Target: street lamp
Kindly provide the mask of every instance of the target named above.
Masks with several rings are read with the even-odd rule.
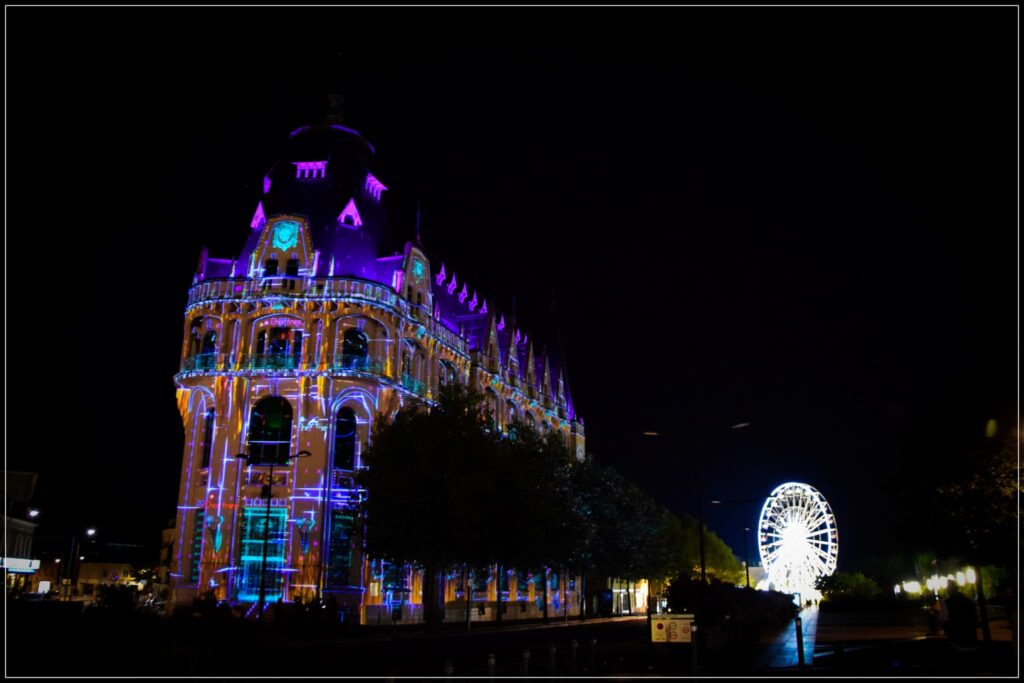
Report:
[[[701,482],[701,469],[698,465],[696,470],[697,502],[697,510],[699,539],[699,550],[701,574],[701,583],[706,585],[706,564],[705,543],[704,526],[702,510],[702,504],[703,494]],[[741,430],[751,426],[751,422],[741,422],[731,425],[729,430]],[[643,435],[649,437],[658,437],[662,435],[656,431],[644,431]],[[748,575],[748,587],[749,585],[749,573]]]
[[[70,602],[72,589],[72,579],[76,578],[74,574],[74,570],[76,566],[74,558],[78,557],[79,563],[85,559],[85,556],[78,553],[82,550],[77,531],[72,537],[69,551],[68,562],[65,570],[68,581],[68,587],[65,599]],[[85,530],[85,535],[91,538],[98,532],[95,528],[90,527]],[[58,584],[62,577],[58,575]],[[59,563],[60,559],[55,561]]]
[[[750,589],[748,535],[750,528],[746,526],[747,504],[753,502],[753,499],[735,499],[733,500],[710,500],[711,504],[716,505],[720,505],[724,503],[737,503],[741,505],[741,524],[743,532],[744,559],[746,576],[746,587]],[[734,429],[743,427],[736,426],[732,428]],[[745,422],[743,426],[750,425]]]
[[[268,482],[261,492],[265,494],[267,500],[264,532],[258,601],[258,620],[262,622],[264,618],[266,587],[266,574],[270,525],[273,478],[273,473],[275,465],[289,466],[291,458],[307,457],[313,455],[308,451],[304,450],[276,461],[279,456],[275,453],[267,462],[250,462],[249,465],[261,465],[265,464],[269,466]],[[241,453],[234,456],[248,461],[258,461],[263,454],[261,450],[250,453]]]

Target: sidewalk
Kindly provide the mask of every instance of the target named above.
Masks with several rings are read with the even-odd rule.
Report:
[[[758,668],[795,668],[799,666],[799,652],[797,643],[796,624],[795,618],[784,630],[767,643],[763,645],[764,649],[756,660],[754,666]],[[807,666],[812,665],[819,611],[817,606],[804,607],[799,614],[802,620],[804,662]]]

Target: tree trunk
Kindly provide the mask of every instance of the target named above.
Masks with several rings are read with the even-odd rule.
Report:
[[[423,610],[424,622],[429,628],[437,623],[437,611],[436,607],[437,597],[437,586],[439,571],[432,565],[428,565],[424,567],[423,588]]]
[[[560,568],[559,572],[562,577],[561,584],[562,597],[563,615],[563,621],[567,621],[568,617],[567,592],[567,584],[568,582],[565,567]]]
[[[978,605],[980,617],[980,624],[982,631],[983,642],[987,644],[991,642],[991,633],[987,609],[987,602],[983,587],[982,566],[980,562],[977,563],[977,589]]]
[[[586,617],[586,602],[587,598],[586,591],[586,579],[585,570],[580,573],[580,582],[579,603],[580,605],[579,620],[584,621]]]
[[[469,570],[468,564],[465,564],[463,569],[464,583],[464,596],[466,601],[465,618],[467,631],[469,631],[471,627],[471,601],[472,581],[471,574]]]
[[[544,623],[548,623],[549,619],[548,602],[549,594],[549,570],[546,566],[543,571],[544,580],[543,595],[543,619]]]
[[[502,597],[502,590],[501,586],[503,573],[503,566],[500,564],[497,565],[497,573],[495,577],[496,593],[496,614],[495,619],[497,627],[500,627],[502,622],[502,608],[503,604]]]

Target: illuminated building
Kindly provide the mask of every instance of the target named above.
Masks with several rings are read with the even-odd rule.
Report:
[[[501,428],[516,416],[544,431],[557,430],[581,460],[585,449],[583,425],[574,412],[566,378],[555,359],[538,350],[508,312],[502,312],[448,263],[429,259],[419,244],[406,243],[401,253],[382,254],[385,220],[381,199],[387,188],[367,168],[375,149],[357,132],[336,124],[302,128],[291,132],[284,157],[267,172],[244,246],[237,258],[210,258],[204,249],[186,306],[180,371],[175,378],[185,438],[171,571],[172,603],[182,604],[210,590],[220,599],[246,605],[256,602],[260,582],[266,510],[262,489],[268,468],[250,465],[236,455],[288,456],[303,450],[313,453],[274,470],[267,558],[267,603],[334,596],[343,610],[364,622],[390,618],[399,604],[403,620],[417,617],[421,577],[406,567],[390,567],[360,555],[353,505],[362,494],[352,483],[377,414],[390,418],[409,401],[432,402],[443,384],[471,384],[483,393]],[[502,578],[500,589],[511,599],[537,600],[544,586],[514,575]],[[550,589],[551,606],[576,608],[575,579]],[[473,586],[474,600],[495,602],[499,588],[492,577]],[[461,583],[453,576],[444,590],[449,607],[462,596]]]

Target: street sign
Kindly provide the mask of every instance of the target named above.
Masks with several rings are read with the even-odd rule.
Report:
[[[651,615],[651,642],[681,643],[689,643],[692,639],[692,634],[695,630],[694,623],[694,615],[686,614],[677,615],[673,614]]]

